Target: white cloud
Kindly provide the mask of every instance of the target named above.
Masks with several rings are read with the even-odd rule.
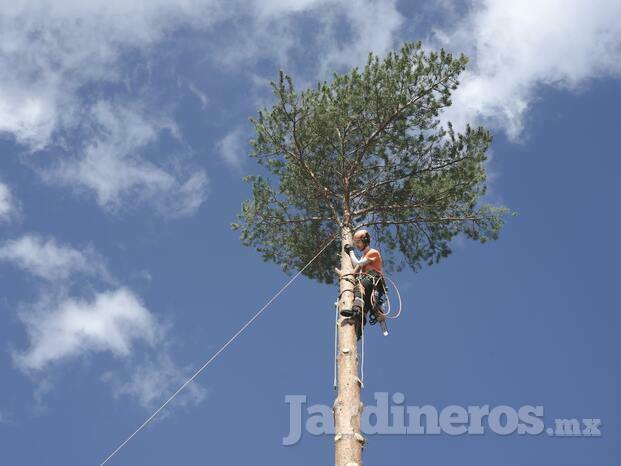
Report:
[[[15,202],[12,196],[11,192],[9,188],[6,184],[0,182],[0,221],[7,220],[15,211]]]
[[[217,18],[218,10],[210,7],[212,2],[201,0],[140,0],[128,2],[117,0],[94,0],[83,2],[68,0],[32,0],[3,5],[0,15],[0,109],[0,130],[13,134],[19,142],[38,149],[49,143],[54,131],[59,125],[76,124],[75,111],[80,104],[75,95],[79,87],[92,82],[120,80],[118,64],[123,52],[128,48],[145,47],[162,39],[167,33],[181,25],[207,25]]]
[[[467,122],[477,122],[503,128],[511,138],[518,138],[523,129],[525,116],[535,100],[542,85],[577,91],[592,79],[606,77],[619,77],[621,69],[621,3],[617,0],[545,0],[534,2],[527,0],[477,0],[468,13],[450,30],[436,31],[435,42],[457,51],[463,51],[473,59],[453,100],[454,104],[445,116],[461,127]]]
[[[184,384],[191,374],[181,370],[175,365],[168,354],[162,353],[151,359],[147,360],[141,364],[131,367],[131,376],[121,379],[117,374],[110,372],[103,375],[102,379],[112,385],[114,397],[127,396],[137,400],[140,405],[149,411],[158,407],[172,395],[180,386]],[[196,405],[205,400],[208,391],[193,381],[175,398],[174,403],[181,406]]]
[[[190,82],[188,84],[188,88],[192,94],[194,94],[201,103],[201,108],[205,109],[209,100],[207,94],[199,88],[194,84],[194,83]]]
[[[231,167],[236,170],[240,169],[243,161],[246,157],[248,153],[246,132],[240,127],[239,127],[232,130],[223,137],[217,144],[217,149],[226,163]]]
[[[28,0],[2,6],[0,16],[0,132],[10,133],[21,143],[36,149],[49,145],[59,127],[77,126],[83,103],[78,96],[79,89],[91,83],[106,82],[120,82],[123,78],[122,57],[127,50],[147,48],[159,42],[177,28],[190,27],[208,33],[213,25],[228,20],[249,19],[250,24],[243,34],[235,34],[234,57],[227,51],[222,54],[241,64],[249,55],[255,59],[266,54],[283,58],[296,46],[295,56],[307,46],[294,26],[293,20],[303,13],[312,14],[323,27],[315,36],[321,39],[316,52],[324,66],[360,64],[370,50],[382,53],[393,45],[394,35],[403,20],[396,8],[395,1],[354,0],[350,2],[326,0],[225,2],[221,0],[138,0],[131,2],[116,0],[92,0],[85,2],[70,0]],[[338,36],[338,25],[335,19],[342,19],[347,23],[352,33],[348,41]],[[204,94],[194,87],[193,91],[204,104]]]
[[[323,76],[330,76],[334,67],[341,67],[364,66],[370,51],[381,56],[399,44],[395,44],[396,35],[405,20],[396,9],[396,1],[354,0],[346,2],[338,2],[339,13],[343,15],[351,30],[351,36],[345,41],[340,41],[336,36],[337,29],[335,28],[327,34],[324,42],[325,52],[321,52],[322,72]],[[330,22],[332,18],[326,15],[325,21]]]
[[[91,300],[67,298],[57,303],[41,302],[33,309],[20,313],[19,318],[25,325],[29,340],[29,347],[26,351],[14,354],[14,360],[18,367],[25,372],[40,371],[59,361],[87,355],[92,352],[109,352],[116,356],[129,356],[133,345],[140,341],[153,345],[159,336],[157,321],[132,292],[125,288],[99,293]]]
[[[395,0],[380,1],[374,0],[353,0],[346,2],[338,0],[302,0],[294,1],[274,0],[268,1],[254,0],[246,15],[250,14],[250,24],[244,24],[246,33],[225,44],[220,44],[214,52],[219,60],[226,65],[247,68],[248,63],[266,57],[273,58],[279,67],[285,68],[290,72],[298,71],[291,68],[297,65],[311,68],[312,75],[306,75],[306,83],[301,76],[297,76],[298,85],[310,85],[315,78],[328,79],[336,68],[344,69],[365,64],[369,52],[383,54],[395,46],[396,36],[405,21],[397,9]],[[302,24],[311,22],[314,27],[303,36]]]
[[[205,171],[197,171],[188,177],[176,192],[176,194],[165,206],[168,212],[176,216],[187,216],[192,215],[197,211],[204,201],[207,195],[208,179]]]
[[[175,167],[159,166],[145,157],[143,153],[148,151],[148,145],[156,142],[161,132],[168,130],[175,135],[176,129],[172,122],[145,118],[142,111],[129,106],[105,101],[95,103],[89,116],[95,128],[82,156],[63,160],[56,169],[48,170],[41,173],[48,182],[69,186],[79,191],[86,190],[94,195],[99,205],[106,210],[116,212],[126,206],[136,206],[146,203],[150,204],[163,214],[181,216],[194,214],[205,199],[208,180],[204,170],[195,170],[192,174],[181,173],[175,174]]]
[[[97,292],[89,299],[70,297],[68,291],[75,276],[104,279],[108,287],[114,283],[101,257],[91,248],[81,251],[60,243],[53,239],[32,235],[27,235],[19,239],[5,242],[0,248],[0,260],[9,261],[30,274],[47,280],[40,290],[38,301],[29,305],[22,305],[18,317],[25,327],[28,343],[26,350],[13,352],[13,360],[17,368],[36,379],[35,401],[40,405],[44,396],[53,388],[54,368],[74,360],[101,353],[107,353],[124,362],[127,372],[122,378],[115,372],[109,372],[104,376],[112,385],[115,396],[125,395],[136,399],[140,405],[149,408],[185,380],[185,372],[176,367],[167,347],[167,326],[161,323],[144,305],[134,292],[123,286]],[[192,383],[177,403],[183,405],[200,403],[205,397],[206,390]],[[88,280],[80,285],[88,286]]]
[[[178,160],[172,164],[158,164],[146,155],[150,144],[157,142],[161,133],[175,127],[171,122],[172,109],[146,102],[146,95],[131,95],[123,104],[93,101],[94,93],[83,91],[103,83],[123,83],[127,76],[124,53],[139,50],[146,57],[177,28],[195,28],[207,43],[215,43],[212,53],[246,70],[248,58],[255,62],[267,56],[286,66],[292,58],[298,63],[312,63],[317,76],[327,77],[333,68],[364,64],[368,51],[383,53],[394,45],[395,36],[403,21],[394,1],[355,0],[348,2],[325,0],[226,2],[219,0],[93,0],[85,2],[70,0],[28,0],[2,6],[0,13],[0,133],[5,132],[33,151],[61,147],[68,155],[57,170],[41,173],[48,181],[91,193],[101,208],[114,212],[136,202],[158,208],[162,214],[193,215],[206,197],[207,175]],[[212,26],[226,21],[237,27],[243,21],[245,34],[234,34],[229,46],[211,35]],[[301,15],[310,15],[318,27],[308,42],[299,28]],[[207,96],[187,79],[189,90],[206,106]],[[83,147],[68,145],[67,135],[77,131]]]
[[[83,2],[68,0],[29,0],[5,5],[0,11],[0,131],[13,135],[17,142],[35,151],[54,145],[65,146],[66,140],[61,132],[81,129],[81,139],[88,141],[82,158],[68,157],[61,176],[50,178],[71,182],[94,191],[99,204],[109,210],[116,210],[121,203],[136,196],[157,206],[163,203],[166,213],[188,215],[194,213],[204,198],[206,175],[202,172],[183,177],[181,163],[177,161],[177,169],[157,166],[131,152],[144,149],[143,145],[153,141],[162,128],[154,120],[140,115],[165,115],[168,110],[152,107],[142,108],[133,116],[116,108],[107,115],[104,104],[90,104],[90,98],[80,97],[80,90],[89,85],[110,82],[120,83],[124,80],[123,54],[128,50],[145,48],[165,38],[168,33],[181,26],[204,27],[216,20],[220,13],[210,0],[140,0],[129,2],[117,0],[94,0]],[[107,130],[109,124],[129,124],[126,132],[103,138],[96,127],[101,124]],[[77,147],[68,147],[67,152],[72,153]]]
[[[47,238],[35,235],[26,235],[18,239],[7,241],[0,246],[0,261],[7,261],[37,277],[50,281],[64,281],[76,274],[95,276],[107,280],[111,280],[102,258],[90,248],[80,251],[67,245],[59,244],[54,238]]]

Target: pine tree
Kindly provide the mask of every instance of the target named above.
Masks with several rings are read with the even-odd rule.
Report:
[[[251,154],[265,169],[265,174],[245,177],[252,185],[252,198],[244,203],[235,228],[240,230],[243,244],[257,248],[264,260],[277,263],[287,272],[299,269],[310,260],[321,246],[334,237],[338,238],[303,274],[324,283],[339,281],[340,292],[339,309],[352,309],[351,261],[341,246],[352,243],[353,232],[361,226],[371,230],[374,244],[381,244],[386,268],[399,270],[406,264],[416,271],[424,264],[434,264],[451,253],[451,240],[460,233],[483,243],[498,236],[507,209],[480,203],[486,189],[486,154],[492,140],[487,129],[466,127],[463,133],[456,132],[450,123],[444,127],[439,120],[440,111],[452,104],[450,98],[467,63],[466,56],[455,57],[446,51],[426,52],[419,43],[407,43],[382,59],[371,53],[363,70],[356,68],[345,74],[334,73],[332,80],[318,83],[314,88],[296,91],[290,76],[281,71],[277,82],[271,83],[276,98],[273,107],[261,109],[252,121],[256,132]],[[364,441],[360,431],[361,406],[356,329],[339,318],[338,393],[334,406],[336,434],[336,465],[361,464]],[[335,266],[340,268],[343,278],[336,275]]]

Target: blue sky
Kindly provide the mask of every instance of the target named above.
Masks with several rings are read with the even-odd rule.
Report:
[[[273,264],[263,263],[256,252],[242,246],[230,226],[249,191],[241,177],[259,170],[247,154],[251,128],[247,119],[272,101],[267,83],[282,67],[301,87],[363,63],[369,50],[381,55],[411,39],[470,55],[471,61],[445,120],[486,124],[495,134],[489,165],[489,199],[520,213],[508,221],[498,241],[484,245],[457,239],[452,256],[434,267],[394,274],[404,296],[405,312],[385,339],[371,326],[367,341],[364,402],[373,403],[373,392],[404,392],[408,405],[544,405],[546,423],[555,418],[602,418],[600,438],[563,438],[508,436],[373,436],[365,453],[365,464],[422,463],[432,466],[450,464],[617,465],[620,457],[618,265],[620,261],[618,203],[620,196],[617,102],[621,101],[621,32],[618,2],[555,1],[395,2],[313,0],[245,2],[198,1],[39,1],[3,6],[0,19],[0,309],[0,460],[11,465],[98,464],[267,300],[288,278]],[[332,404],[332,347],[335,288],[300,279],[154,423],[135,437],[109,465],[239,464],[260,458],[276,464],[332,462],[333,438],[305,436],[299,444],[285,448],[280,442],[289,431],[286,395],[307,395],[310,404]]]

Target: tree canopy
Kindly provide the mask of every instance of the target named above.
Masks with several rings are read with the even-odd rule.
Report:
[[[257,117],[251,119],[255,129],[251,155],[265,168],[264,174],[245,177],[252,185],[252,198],[242,204],[239,222],[232,225],[240,230],[242,243],[257,248],[264,260],[276,262],[286,271],[299,269],[314,255],[322,244],[345,228],[369,227],[375,245],[379,243],[387,267],[401,268],[405,263],[417,271],[423,263],[433,264],[451,253],[450,241],[459,233],[481,242],[496,239],[503,223],[506,208],[479,203],[486,190],[486,153],[493,137],[485,128],[467,126],[462,133],[456,132],[450,123],[443,127],[439,118],[441,111],[451,105],[451,96],[467,63],[466,56],[456,57],[444,50],[427,52],[417,43],[407,43],[382,59],[371,53],[363,70],[356,68],[345,74],[334,73],[332,80],[317,83],[316,87],[297,91],[290,76],[281,71],[278,80],[271,83],[277,101],[272,107],[259,110]],[[333,268],[337,263],[340,246],[337,241],[304,274],[327,284],[335,280]]]

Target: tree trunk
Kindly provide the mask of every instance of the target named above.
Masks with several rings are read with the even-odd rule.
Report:
[[[361,417],[363,408],[360,397],[361,389],[361,382],[359,378],[359,364],[357,338],[354,325],[345,322],[346,318],[339,316],[338,327],[338,390],[333,409],[335,425],[335,466],[362,466],[362,451],[364,443],[364,439],[360,431]],[[338,310],[351,309],[353,304],[353,293],[354,285],[350,282],[353,269],[350,258],[342,250],[341,255],[341,273],[346,276],[340,280],[340,291],[341,297],[338,304]],[[352,244],[352,230],[349,222],[345,222],[345,226],[341,229],[341,238],[342,244]]]

